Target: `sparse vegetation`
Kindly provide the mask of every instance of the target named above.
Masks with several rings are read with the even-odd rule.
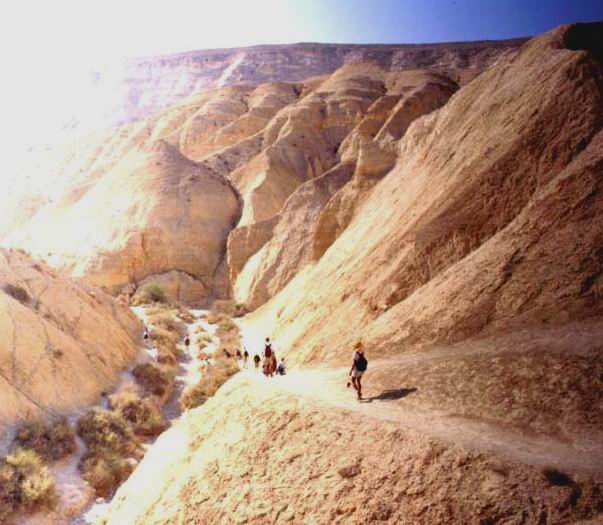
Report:
[[[77,432],[87,445],[88,449],[80,464],[83,476],[95,489],[98,495],[105,497],[111,495],[117,486],[125,480],[133,470],[133,458],[138,452],[140,442],[126,419],[120,413],[99,409],[94,409],[79,420]]]
[[[212,340],[211,336],[207,333],[201,333],[196,339],[196,343],[199,348],[203,348],[209,344]]]
[[[173,314],[169,312],[166,311],[160,312],[149,315],[148,319],[150,324],[155,328],[160,328],[168,332],[175,334],[179,336],[184,331],[184,323]]]
[[[75,432],[65,418],[54,422],[48,423],[39,420],[29,421],[24,423],[17,428],[14,444],[19,448],[36,452],[44,461],[49,462],[58,460],[68,456],[76,451],[76,443]]]
[[[165,419],[159,407],[150,400],[141,398],[133,392],[123,392],[110,397],[111,408],[115,410],[126,420],[130,423],[135,434],[147,437],[153,437],[161,433],[167,426]]]
[[[18,285],[14,285],[10,283],[6,283],[2,286],[2,290],[16,300],[25,305],[29,303],[31,299],[29,294],[23,287]]]
[[[137,305],[155,303],[167,303],[168,301],[164,291],[157,283],[147,283],[138,289],[135,293],[132,299],[132,304]]]
[[[159,356],[158,361],[167,364],[176,362],[179,354],[179,351],[177,347],[179,336],[161,328],[152,328],[150,332],[150,336],[158,350]]]
[[[239,371],[239,367],[234,360],[225,358],[216,358],[211,366],[209,366],[206,373],[199,382],[186,390],[181,399],[181,406],[183,410],[192,409],[205,403],[211,396],[215,395],[217,391],[228,379]]]
[[[43,461],[35,451],[18,448],[5,458],[0,458],[0,523],[4,523],[15,513],[27,513],[46,508],[51,509],[56,505],[57,499],[54,481]]]
[[[167,394],[170,390],[173,384],[174,376],[173,372],[149,362],[136,365],[132,371],[132,374],[140,385],[147,393],[161,397]]]

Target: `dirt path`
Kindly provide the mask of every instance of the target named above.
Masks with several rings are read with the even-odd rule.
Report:
[[[449,443],[480,452],[490,452],[512,461],[543,467],[553,467],[563,471],[599,475],[603,474],[603,446],[599,443],[593,443],[590,449],[581,449],[548,437],[533,437],[492,424],[425,411],[406,405],[404,401],[405,392],[400,391],[388,398],[382,385],[371,383],[368,374],[363,401],[357,401],[354,389],[346,387],[348,369],[339,369],[299,371],[270,380],[273,386],[307,399],[312,402],[347,410],[368,417],[396,423],[406,428],[412,429]],[[372,370],[392,366],[392,360],[371,363]],[[244,371],[260,383],[268,381],[262,375]],[[393,360],[393,364],[398,365],[398,360]],[[409,358],[403,355],[402,361]]]

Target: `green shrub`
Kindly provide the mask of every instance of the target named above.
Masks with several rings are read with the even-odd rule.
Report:
[[[134,295],[132,302],[136,305],[155,303],[167,303],[168,301],[164,291],[157,283],[147,283],[138,289]]]
[[[167,427],[165,419],[158,406],[149,400],[142,399],[136,394],[132,392],[121,392],[123,393],[113,395],[110,399],[111,407],[115,410],[126,420],[131,423],[133,431],[138,435],[154,437],[164,431]]]
[[[54,481],[40,456],[35,451],[16,448],[7,458],[0,458],[0,519],[2,523],[13,514],[33,512],[44,508],[51,509],[56,505],[57,497]]]
[[[173,384],[175,378],[173,374],[162,368],[152,363],[137,364],[131,372],[139,384],[147,393],[161,397],[167,394],[170,390]]]
[[[68,456],[77,450],[75,432],[71,427],[66,419],[61,419],[56,421],[48,423],[38,420],[25,422],[17,428],[14,444],[20,448],[34,451],[43,459],[47,462],[55,461]]]

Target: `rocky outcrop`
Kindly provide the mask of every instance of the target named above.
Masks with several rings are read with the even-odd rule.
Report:
[[[41,209],[9,242],[19,245],[44,258],[54,266],[67,270],[74,276],[83,278],[85,282],[116,291],[126,285],[144,280],[148,276],[174,271],[185,273],[202,282],[210,290],[214,275],[225,251],[227,235],[238,218],[239,208],[237,196],[225,180],[183,156],[178,150],[160,139],[131,149],[112,167],[73,190],[67,190],[60,199]]]
[[[398,352],[411,345],[460,340],[487,330],[501,330],[513,323],[563,322],[603,314],[600,296],[602,212],[601,173],[601,111],[603,107],[603,73],[597,48],[570,49],[569,42],[590,26],[565,26],[530,42],[513,59],[503,60],[461,90],[441,109],[412,123],[399,143],[397,164],[372,190],[347,227],[314,266],[289,282],[285,289],[252,316],[263,327],[277,326],[276,343],[300,360],[321,360],[347,356],[349,345],[360,336],[366,339],[373,354]]]
[[[462,83],[469,81],[504,55],[517,49],[526,39],[515,40],[432,44],[364,45],[304,43],[289,45],[194,51],[170,55],[130,60],[95,72],[94,84],[98,89],[118,94],[103,111],[107,123],[121,124],[144,118],[196,92],[243,83],[253,85],[276,82],[297,82],[316,76],[326,75],[347,64],[372,62],[388,69],[399,71],[428,68],[444,72]]]
[[[240,303],[244,303],[248,309],[255,309],[277,293],[308,263],[312,260],[312,241],[320,212],[333,195],[351,179],[355,164],[349,162],[339,164],[320,177],[315,178],[299,186],[287,200],[273,228],[273,232],[269,241],[265,242],[247,262],[235,279],[234,297]],[[236,247],[236,240],[232,239],[232,245]]]
[[[0,250],[0,348],[0,426],[9,425],[22,418],[44,417],[67,413],[93,404],[101,394],[113,385],[120,372],[130,364],[136,356],[142,329],[138,320],[129,310],[99,290],[86,288],[60,276],[42,263],[36,262],[23,253],[12,250]]]

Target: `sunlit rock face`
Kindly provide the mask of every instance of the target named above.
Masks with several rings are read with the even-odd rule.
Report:
[[[137,354],[142,326],[130,310],[99,290],[91,289],[59,275],[45,265],[16,250],[0,250],[0,353],[0,428],[21,418],[46,417],[60,413],[67,413],[94,403],[103,391],[111,387],[120,371],[127,367]]]
[[[159,281],[170,298],[193,305],[211,299],[232,297],[251,308],[259,306],[279,292],[308,262],[317,260],[347,226],[371,189],[397,164],[398,144],[413,121],[443,106],[467,77],[462,71],[478,73],[503,56],[515,52],[519,41],[407,46],[360,46],[307,44],[196,52],[133,61],[95,77],[99,87],[129,101],[108,111],[116,121],[130,122],[119,127],[93,133],[68,145],[32,155],[25,173],[11,174],[1,197],[0,238],[5,246],[22,247],[54,267],[114,293],[134,289],[144,283]],[[102,82],[116,83],[113,91]]]

